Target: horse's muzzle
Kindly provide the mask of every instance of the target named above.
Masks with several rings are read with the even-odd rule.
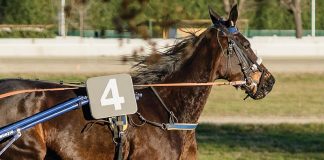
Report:
[[[253,94],[249,94],[248,92],[248,95],[252,98],[256,100],[264,98],[268,93],[270,93],[275,83],[275,79],[269,72],[265,72],[265,74],[261,77],[260,82],[257,86],[258,87],[255,93]]]

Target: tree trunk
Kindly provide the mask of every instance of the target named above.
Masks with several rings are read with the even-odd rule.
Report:
[[[230,4],[229,0],[223,0],[224,9],[227,14],[229,14],[231,8],[231,4]]]
[[[230,12],[230,11],[233,6],[233,5],[237,4],[237,0],[223,0],[224,9],[228,16]]]
[[[295,8],[293,12],[294,13],[294,17],[296,29],[296,38],[302,38],[303,34],[302,22],[301,9],[300,4],[300,0],[294,0],[294,4]]]
[[[287,7],[287,8],[293,12],[295,24],[296,36],[296,38],[302,38],[303,34],[302,22],[301,9],[300,2],[302,1],[298,0],[281,0],[281,3]]]
[[[238,13],[242,14],[244,10],[243,11],[244,7],[245,0],[240,0],[239,3],[239,5],[238,2],[238,0],[223,0],[224,9],[228,16],[229,14],[231,9],[236,3],[237,5],[238,3]]]
[[[80,23],[79,21],[80,25],[80,37],[83,37],[84,35],[83,31],[84,33],[84,12],[82,8],[79,12],[79,14],[80,18],[79,16]]]

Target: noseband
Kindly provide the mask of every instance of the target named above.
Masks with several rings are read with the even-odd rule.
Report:
[[[227,71],[231,69],[230,63],[231,59],[231,55],[235,54],[238,59],[242,72],[244,76],[244,81],[246,81],[247,82],[240,87],[243,87],[246,91],[247,95],[244,99],[249,98],[247,97],[256,98],[260,95],[261,91],[261,87],[264,82],[264,76],[266,72],[263,69],[260,65],[261,65],[262,61],[262,59],[258,57],[257,61],[253,61],[251,57],[248,55],[244,53],[245,47],[234,38],[234,34],[238,33],[239,32],[235,26],[234,26],[227,28],[221,25],[213,25],[212,28],[216,28],[217,30],[217,39],[220,46],[221,46],[219,39],[218,33],[221,32],[225,35],[226,35],[228,40],[227,59],[227,66],[226,75],[228,76],[229,71]],[[257,71],[259,71],[262,73],[260,79],[259,84],[258,84],[254,81],[251,74]],[[253,93],[252,86],[257,87],[257,89],[256,93]]]

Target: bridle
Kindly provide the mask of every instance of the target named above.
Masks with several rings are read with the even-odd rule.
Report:
[[[262,62],[262,59],[258,57],[256,61],[253,61],[249,54],[244,53],[246,46],[244,46],[239,42],[235,39],[235,34],[239,33],[238,29],[234,26],[232,26],[228,28],[224,27],[222,24],[216,25],[215,24],[210,27],[217,29],[217,40],[222,50],[222,53],[225,53],[225,51],[219,40],[219,32],[222,32],[227,38],[228,45],[227,52],[227,64],[226,75],[227,79],[230,72],[231,66],[231,57],[234,53],[238,59],[239,63],[241,67],[241,70],[244,76],[244,81],[246,81],[246,83],[240,86],[245,89],[247,95],[244,99],[250,97],[255,99],[262,95],[262,91],[261,87],[263,86],[265,73],[266,73],[264,69],[260,66]],[[261,76],[259,82],[260,83],[255,82],[252,77],[252,73],[257,72],[257,71],[261,72]],[[253,86],[258,88],[257,89],[257,90],[254,94],[252,90]]]

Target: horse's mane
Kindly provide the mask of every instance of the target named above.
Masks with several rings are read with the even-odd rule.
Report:
[[[157,51],[148,56],[144,56],[139,58],[139,62],[133,66],[133,69],[131,73],[133,80],[134,84],[142,84],[159,83],[164,81],[166,77],[170,76],[173,73],[179,70],[184,63],[188,61],[193,54],[200,41],[203,34],[197,36],[192,32],[191,36],[184,38],[172,46],[166,48],[162,51]]]

